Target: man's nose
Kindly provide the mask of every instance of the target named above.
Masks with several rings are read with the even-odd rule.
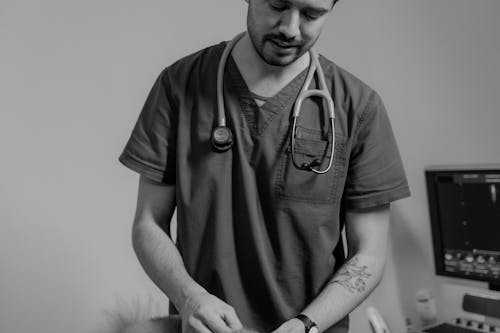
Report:
[[[279,32],[283,34],[286,38],[290,39],[294,39],[300,36],[300,13],[296,10],[289,9],[283,12],[280,19]]]

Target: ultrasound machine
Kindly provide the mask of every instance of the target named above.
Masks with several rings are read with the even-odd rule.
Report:
[[[500,291],[500,165],[488,166],[439,166],[426,168],[425,174],[430,216],[435,264],[435,273],[440,276],[486,282],[484,292],[477,293],[464,293],[461,306],[464,312],[472,315],[456,318],[448,322],[424,328],[423,332],[432,333],[455,333],[500,332],[500,298],[494,291]]]

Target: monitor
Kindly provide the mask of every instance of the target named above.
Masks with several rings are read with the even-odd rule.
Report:
[[[500,290],[500,165],[492,166],[442,166],[426,168],[425,172],[432,236],[436,275],[489,282],[489,289]]]

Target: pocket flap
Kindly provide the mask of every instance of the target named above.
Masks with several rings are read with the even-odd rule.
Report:
[[[331,149],[330,142],[325,140],[317,140],[299,139],[295,138],[295,153],[300,153],[309,156],[324,156],[328,157],[331,156]],[[291,152],[291,144],[286,151]]]

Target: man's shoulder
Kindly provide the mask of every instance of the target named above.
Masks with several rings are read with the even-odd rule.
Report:
[[[344,109],[348,109],[358,114],[364,110],[368,104],[375,102],[381,102],[380,96],[378,94],[371,86],[355,75],[326,57],[321,56],[320,61],[324,70],[327,81],[331,82],[332,86],[332,92],[336,99],[342,101],[342,105]]]
[[[368,93],[375,93],[375,91],[372,87],[357,76],[339,65],[338,64],[322,55],[320,59],[325,72],[325,76],[331,79],[336,83],[341,83],[343,87],[347,90],[352,91],[362,91]]]
[[[167,75],[175,80],[184,79],[196,72],[200,74],[209,70],[217,70],[218,62],[225,46],[226,42],[225,41],[209,46],[189,54],[177,60],[168,66],[162,71],[162,75]]]

